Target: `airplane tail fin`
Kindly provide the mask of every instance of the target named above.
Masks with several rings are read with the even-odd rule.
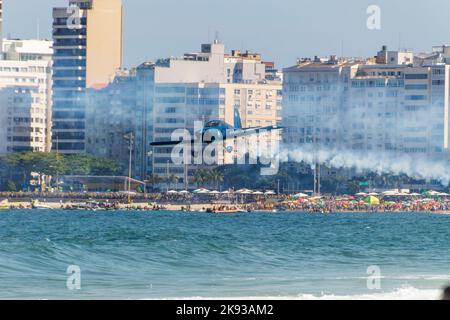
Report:
[[[240,115],[239,108],[235,108],[234,111],[234,128],[238,129],[242,129],[242,124]]]

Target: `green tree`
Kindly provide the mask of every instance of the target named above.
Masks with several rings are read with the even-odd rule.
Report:
[[[169,188],[171,188],[172,184],[177,184],[179,180],[179,179],[176,175],[172,174],[170,176],[165,179],[167,184],[169,185]]]
[[[210,178],[209,175],[209,170],[203,169],[197,169],[194,174],[194,181],[197,185],[197,187],[199,187],[204,184],[208,182]]]
[[[104,158],[97,158],[91,157],[90,162],[91,160],[90,173],[91,175],[104,176],[117,175],[121,173],[122,169],[118,163],[113,160]]]
[[[146,182],[147,184],[151,184],[153,190],[154,188],[155,190],[155,185],[157,185],[163,182],[164,180],[164,178],[156,174],[152,174],[148,176]]]
[[[4,187],[3,189],[8,192],[16,192],[17,190],[17,188],[15,184],[12,180],[7,180],[5,184],[4,183]]]
[[[31,179],[31,174],[36,173],[42,175],[52,176],[61,175],[116,175],[121,173],[122,169],[114,160],[101,158],[83,154],[77,155],[66,155],[58,154],[53,152],[47,153],[19,152],[21,153],[13,153],[0,156],[0,173],[2,177],[12,181],[17,186],[21,186],[21,188],[27,188]]]
[[[90,175],[91,173],[91,168],[93,164],[94,158],[86,155],[69,155],[64,157],[64,163],[67,164],[67,169],[65,173],[69,175]]]
[[[209,172],[209,176],[210,180],[214,182],[215,184],[215,189],[218,190],[219,188],[219,184],[223,182],[224,181],[224,177],[222,173],[220,171],[216,170],[213,170]]]

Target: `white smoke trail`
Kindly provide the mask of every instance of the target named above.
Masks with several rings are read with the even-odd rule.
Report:
[[[295,148],[284,146],[281,150],[281,160],[285,162],[289,161],[298,162],[303,162],[312,166],[318,163],[332,168],[341,169],[354,169],[357,173],[372,172],[380,174],[386,174],[399,175],[404,174],[411,178],[418,179],[436,180],[447,186],[450,182],[450,166],[448,161],[444,160],[434,161],[421,158],[414,158],[408,155],[390,153],[385,151],[380,153],[374,152],[366,152],[362,153],[349,150],[326,149],[322,148],[315,150],[311,147],[299,147]]]

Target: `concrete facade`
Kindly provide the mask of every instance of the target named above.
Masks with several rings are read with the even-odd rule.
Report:
[[[124,137],[131,132],[134,133],[136,124],[136,79],[135,70],[125,71],[117,72],[113,82],[103,88],[93,89],[88,89],[88,95],[86,113],[86,152],[95,156],[112,159],[121,164],[123,168],[128,168],[129,156],[129,141]]]
[[[266,67],[259,54],[241,53],[237,51],[225,55],[225,46],[217,41],[211,44],[202,45],[200,53],[187,53],[181,58],[172,58],[160,60],[155,63],[145,63],[137,68],[137,104],[139,112],[136,134],[136,174],[141,180],[152,173],[164,176],[170,174],[178,176],[181,183],[199,166],[178,166],[171,164],[171,148],[162,147],[154,148],[150,147],[151,141],[170,141],[172,132],[177,129],[187,129],[193,134],[195,121],[199,121],[203,124],[211,120],[223,120],[233,125],[234,108],[239,107],[244,127],[250,125],[255,126],[271,124],[281,121],[281,82],[266,80]],[[219,160],[219,164],[232,163],[233,159],[227,156]]]
[[[51,87],[52,75],[51,71],[52,45],[51,41],[29,40],[13,40],[5,39],[3,43],[4,58],[9,60],[0,60],[0,113],[2,113],[0,131],[0,153],[23,151],[36,151],[41,152],[50,151],[51,147],[51,98],[52,94]]]
[[[383,48],[374,59],[337,59],[333,57],[323,60],[302,60],[295,66],[284,70],[283,96],[283,121],[286,128],[283,140],[289,145],[308,148],[348,150],[361,153],[374,152],[387,152],[391,155],[398,156],[405,155],[415,158],[434,160],[449,159],[449,126],[448,111],[450,82],[449,67],[441,53],[423,56],[418,59],[409,52],[394,52]]]

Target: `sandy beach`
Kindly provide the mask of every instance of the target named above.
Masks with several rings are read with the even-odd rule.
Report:
[[[219,205],[214,203],[192,204],[156,204],[163,208],[160,210],[171,211],[185,211],[188,205],[189,207],[188,211],[195,212],[202,212],[216,207]],[[35,205],[40,205],[54,209],[60,209],[78,205],[86,202],[80,201],[35,201]],[[138,201],[131,204],[121,203],[116,204],[117,210],[144,210],[142,209],[152,210],[152,206],[147,202],[140,202]],[[33,202],[27,201],[8,202],[4,200],[0,205],[0,209],[6,209],[31,208]],[[404,211],[386,211],[378,210],[380,211],[360,210],[334,210],[330,213],[346,213],[350,212],[355,213],[361,213],[376,212],[380,213],[401,212]],[[437,211],[422,211],[416,213],[431,214],[450,214],[450,211],[435,210]],[[288,210],[282,210],[288,212],[300,212],[305,210],[295,210],[292,209]],[[245,205],[237,206],[240,209],[244,209]],[[256,210],[260,212],[265,210]]]

